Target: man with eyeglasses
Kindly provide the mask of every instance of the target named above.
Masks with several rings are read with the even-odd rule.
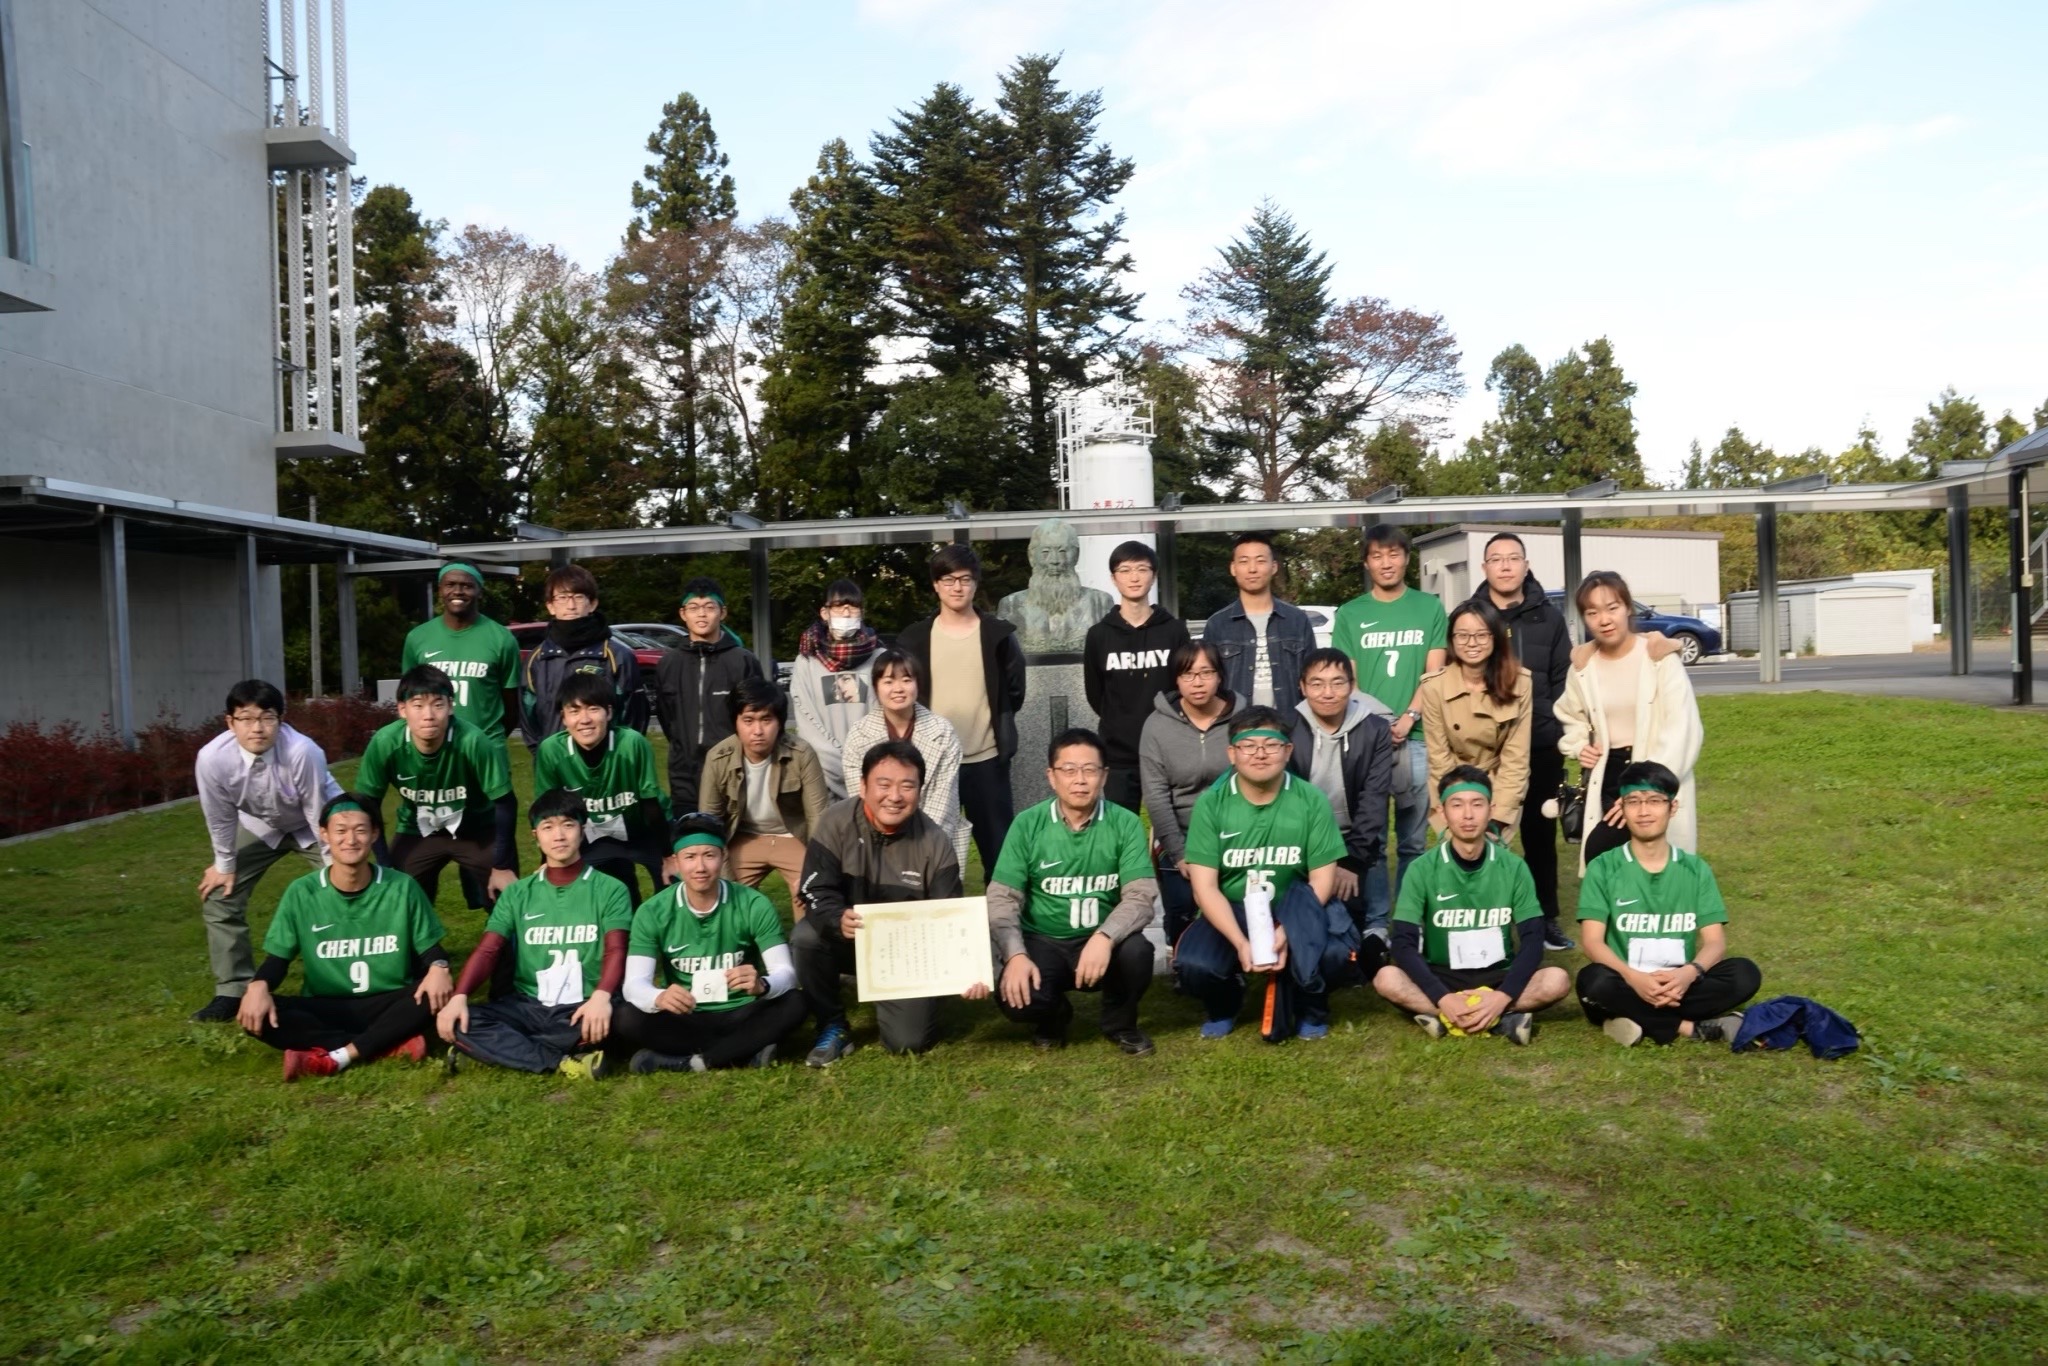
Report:
[[[1302,699],[1292,719],[1291,772],[1315,785],[1327,797],[1347,849],[1335,872],[1334,898],[1343,903],[1362,936],[1358,972],[1367,981],[1386,960],[1392,943],[1386,918],[1374,922],[1362,885],[1369,869],[1384,862],[1386,822],[1391,780],[1393,747],[1384,705],[1357,690],[1350,657],[1332,647],[1312,651],[1302,666]]]
[[[1044,1050],[1064,1048],[1073,1013],[1067,994],[1073,990],[1102,992],[1101,1026],[1105,1037],[1130,1056],[1149,1056],[1155,1045],[1137,1026],[1138,1006],[1151,982],[1154,953],[1142,931],[1151,919],[1156,886],[1143,823],[1130,809],[1104,799],[1107,770],[1102,742],[1093,731],[1076,728],[1057,734],[1049,745],[1046,777],[1054,796],[1024,811],[1013,824],[987,888],[988,915],[1000,976],[997,991],[999,1009],[1010,1019],[1034,1026],[1033,1048]]]
[[[1568,951],[1574,944],[1559,925],[1557,819],[1542,814],[1546,800],[1558,792],[1565,773],[1564,760],[1557,746],[1563,730],[1553,711],[1563,691],[1570,666],[1571,638],[1566,620],[1529,568],[1526,545],[1518,534],[1505,530],[1492,536],[1483,550],[1484,585],[1473,597],[1486,599],[1502,616],[1518,661],[1530,672],[1532,683],[1529,781],[1519,820],[1523,850],[1543,911],[1545,948],[1549,951]]]
[[[614,635],[599,607],[598,583],[588,569],[570,563],[551,569],[544,583],[544,599],[551,622],[541,644],[528,656],[522,671],[521,731],[530,748],[537,749],[541,741],[563,727],[558,692],[562,681],[572,673],[595,673],[611,680],[615,701],[613,722],[645,733],[650,707],[643,687],[638,663],[631,645]],[[677,796],[678,801],[692,801],[694,794]]]
[[[214,997],[190,1017],[195,1022],[221,1023],[234,1020],[255,970],[246,915],[250,895],[269,867],[294,852],[317,869],[327,860],[318,822],[323,805],[342,791],[328,771],[322,747],[281,720],[286,706],[282,691],[264,680],[239,681],[227,694],[223,732],[200,749],[195,761],[195,785],[213,848],[213,860],[198,884],[215,987]]]
[[[1727,911],[1711,869],[1702,859],[1668,842],[1667,832],[1678,801],[1679,779],[1667,766],[1653,762],[1631,763],[1620,775],[1621,803],[1630,841],[1593,859],[1581,885],[1579,913],[1586,964],[1577,977],[1577,990],[1587,1019],[1625,1048],[1647,1037],[1664,1046],[1683,1036],[1707,1043],[1733,1040],[1743,1016],[1737,1008],[1755,996],[1761,985],[1761,972],[1750,959],[1725,957]]]

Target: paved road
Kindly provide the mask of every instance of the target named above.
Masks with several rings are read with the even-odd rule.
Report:
[[[1976,642],[1973,672],[1965,677],[1950,676],[1948,653],[1791,658],[1782,662],[1783,681],[1767,689],[1757,681],[1757,661],[1753,658],[1698,663],[1688,671],[1695,691],[1702,694],[1740,692],[1821,690],[1923,697],[1988,705],[2010,705],[2012,690],[2008,641],[1997,639]],[[2037,652],[2036,696],[2048,699],[2048,682],[2040,677],[2044,652]]]

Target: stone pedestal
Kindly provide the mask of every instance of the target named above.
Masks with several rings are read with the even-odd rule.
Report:
[[[1011,766],[1014,803],[1018,812],[1051,796],[1044,777],[1046,748],[1054,734],[1073,726],[1095,728],[1097,719],[1087,702],[1080,654],[1028,655],[1026,701],[1015,717],[1020,745]]]

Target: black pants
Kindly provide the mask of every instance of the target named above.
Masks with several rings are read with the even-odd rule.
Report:
[[[1710,1019],[1730,1012],[1755,996],[1761,987],[1761,972],[1752,961],[1742,958],[1723,958],[1688,988],[1678,1007],[1653,1007],[1637,995],[1620,973],[1602,964],[1587,964],[1580,971],[1575,985],[1587,1020],[1597,1026],[1612,1017],[1627,1018],[1642,1026],[1646,1036],[1659,1044],[1669,1044],[1678,1037],[1680,1022]]]
[[[1555,797],[1563,779],[1566,762],[1553,745],[1532,747],[1529,781],[1519,824],[1525,861],[1529,868],[1544,917],[1554,923],[1558,917],[1558,836],[1556,819],[1542,815],[1543,804]]]
[[[1102,992],[1101,1027],[1105,1035],[1136,1029],[1139,1003],[1151,984],[1154,952],[1151,942],[1140,932],[1134,932],[1114,946],[1106,971],[1093,987],[1079,987],[1076,982],[1076,971],[1082,950],[1094,938],[1093,934],[1062,938],[1024,933],[1025,952],[1038,971],[1041,980],[1024,1007],[1012,1007],[997,994],[997,1005],[1010,1020],[1032,1024],[1041,1036],[1063,1037],[1075,1012],[1066,993],[1077,990]]]
[[[1107,769],[1104,792],[1105,797],[1135,814],[1141,810],[1142,792],[1139,770],[1134,763],[1128,765],[1110,764]]]
[[[273,996],[279,1024],[265,1026],[253,1036],[275,1048],[296,1050],[323,1049],[331,1052],[353,1043],[361,1061],[377,1058],[414,1036],[426,1033],[434,1017],[429,1005],[414,1000],[414,986],[387,992],[344,996]]]
[[[469,1027],[458,1035],[455,1046],[474,1057],[502,1068],[540,1073],[554,1071],[565,1058],[581,1050],[581,1029],[572,1019],[580,1005],[545,1006],[535,997],[514,993],[469,1006]]]
[[[709,1069],[741,1067],[765,1047],[776,1042],[803,1020],[804,1002],[798,993],[790,992],[774,998],[763,999],[724,1010],[699,1010],[684,1014],[643,1011],[623,1001],[615,1007],[608,1051],[623,1058],[640,1048],[679,1056],[700,1055]]]
[[[847,1019],[841,996],[841,974],[855,972],[855,945],[836,930],[823,932],[814,919],[808,917],[792,927],[790,946],[803,996],[820,1029],[835,1024],[845,1028]],[[876,1002],[875,1010],[883,1047],[893,1053],[923,1053],[935,1045],[939,1037],[938,997]]]
[[[1355,961],[1347,963],[1331,972],[1328,985],[1333,988],[1356,985],[1369,985],[1379,969],[1391,960],[1389,941],[1382,935],[1367,935],[1368,905],[1365,884],[1368,865],[1347,853],[1338,860],[1339,866],[1359,877],[1359,887],[1356,895],[1340,903],[1358,931],[1360,944]]]
[[[1597,796],[1596,824],[1592,834],[1585,839],[1582,852],[1585,863],[1589,865],[1599,855],[1627,844],[1630,838],[1626,825],[1609,825],[1602,818],[1620,798],[1620,773],[1633,761],[1630,747],[1617,747],[1608,754],[1600,792]],[[1596,801],[1595,794],[1588,793],[1589,805]]]
[[[1011,784],[1010,761],[1002,759],[991,759],[975,763],[963,763],[959,769],[959,784],[962,808],[969,822],[985,879],[994,868],[1014,817],[1014,801]]]
[[[1170,951],[1176,949],[1182,935],[1199,916],[1191,885],[1181,869],[1162,866],[1158,868],[1158,886],[1163,909],[1165,938]]]
[[[420,884],[430,902],[437,898],[440,872],[452,862],[479,879],[479,885],[486,884],[493,869],[495,850],[495,838],[466,839],[443,832],[427,836],[399,834],[393,839],[390,848],[393,865]]]
[[[635,869],[646,869],[654,892],[659,892],[665,884],[662,867],[666,854],[665,844],[659,832],[648,832],[633,840],[606,838],[590,842],[583,848],[583,859],[599,871],[623,883],[628,892],[631,905],[636,911],[642,900]]]

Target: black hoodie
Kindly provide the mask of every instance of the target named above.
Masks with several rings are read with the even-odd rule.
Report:
[[[656,668],[656,716],[670,743],[669,760],[670,798],[678,814],[699,808],[699,782],[705,756],[710,748],[735,732],[728,698],[733,687],[745,676],[763,676],[759,662],[727,631],[708,644],[692,640],[663,654]]]
[[[1138,758],[1138,740],[1158,694],[1171,683],[1167,663],[1173,649],[1190,638],[1185,623],[1156,606],[1143,626],[1132,627],[1117,607],[1088,629],[1084,645],[1084,682],[1087,701],[1098,717],[1098,733],[1103,739],[1108,765],[1135,768]]]

